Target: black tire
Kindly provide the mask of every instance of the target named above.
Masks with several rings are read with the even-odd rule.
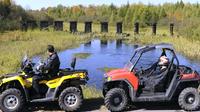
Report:
[[[180,107],[185,110],[190,111],[194,111],[199,109],[200,105],[200,98],[199,93],[197,89],[192,87],[187,87],[189,88],[185,88],[184,91],[183,89],[179,96],[178,101]]]
[[[73,87],[69,87],[65,89],[61,92],[61,93],[59,97],[59,104],[60,108],[66,111],[75,111],[80,108],[81,105],[83,100],[82,96],[81,91],[79,88]]]
[[[123,89],[119,88],[113,88],[115,89],[110,89],[112,90],[108,91],[105,97],[105,106],[111,111],[122,111],[127,107],[128,103],[128,99],[127,95]]]
[[[3,112],[22,112],[22,106],[24,109],[25,100],[20,90],[12,88],[10,89],[8,89],[3,92],[0,96],[0,107]]]

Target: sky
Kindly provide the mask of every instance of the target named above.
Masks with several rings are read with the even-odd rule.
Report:
[[[80,4],[85,6],[92,5],[99,5],[106,4],[110,5],[112,3],[117,6],[120,6],[124,4],[127,4],[127,2],[132,3],[138,3],[140,2],[146,4],[152,4],[156,5],[165,3],[166,2],[171,3],[175,3],[180,0],[14,0],[15,3],[22,6],[23,8],[27,9],[31,9],[35,10],[40,9],[44,7],[46,7],[44,8],[56,6],[60,4],[61,4],[65,6],[69,6],[80,5]],[[200,3],[200,0],[182,0],[185,3],[189,2],[190,3]]]

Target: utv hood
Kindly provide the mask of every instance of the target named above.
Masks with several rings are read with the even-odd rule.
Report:
[[[115,69],[117,70],[113,70],[105,74],[109,77],[116,76],[117,76],[117,75],[130,73],[131,72],[125,69]]]
[[[138,77],[136,77],[134,72],[131,72],[125,69],[115,69],[117,70],[113,70],[105,74],[105,82],[119,81],[123,81],[127,82],[130,86],[131,87],[135,88],[133,89],[136,90],[138,89],[138,86],[139,82]]]

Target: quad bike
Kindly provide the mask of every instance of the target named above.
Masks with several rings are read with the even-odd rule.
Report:
[[[177,102],[182,109],[189,111],[198,110],[200,106],[200,98],[198,88],[200,81],[200,75],[194,70],[189,67],[183,65],[179,65],[179,61],[173,49],[172,45],[163,43],[161,44],[149,45],[142,47],[136,49],[133,56],[128,63],[124,68],[111,71],[105,74],[103,89],[103,94],[105,98],[105,104],[108,109],[112,111],[123,111],[130,103],[139,102],[168,102],[173,101]],[[164,55],[169,57],[169,62],[166,70],[161,73],[154,74],[156,68],[160,66],[156,64],[150,64],[150,67],[145,68],[142,66],[147,66],[147,60],[153,60],[153,58],[148,56],[159,54],[158,50],[161,52],[160,56]],[[144,56],[145,54],[150,54],[145,57]],[[145,61],[141,59],[147,59]],[[154,60],[157,61],[159,60]]]
[[[43,64],[40,64],[35,68],[36,65],[29,60],[31,59],[25,58],[22,62],[21,71],[17,73],[13,74],[9,74],[5,75],[0,78],[0,109],[5,112],[20,112],[24,109],[25,103],[38,102],[43,102],[58,101],[60,108],[66,111],[74,111],[78,109],[81,105],[83,100],[83,96],[81,86],[87,83],[88,77],[87,70],[76,70],[74,69],[76,64],[76,59],[73,60],[71,65],[72,69],[68,68],[60,70],[58,74],[54,77],[50,79],[46,79],[39,81],[42,97],[38,98],[36,93],[32,86],[32,78],[38,71],[39,73],[44,72],[39,68],[42,68]]]

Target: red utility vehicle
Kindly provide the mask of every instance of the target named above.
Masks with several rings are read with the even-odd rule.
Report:
[[[162,102],[177,101],[181,108],[191,111],[199,109],[200,105],[200,98],[198,88],[200,81],[200,75],[194,70],[189,67],[183,65],[179,65],[179,61],[173,49],[172,45],[163,43],[161,44],[157,44],[140,47],[136,49],[133,56],[124,68],[120,69],[114,70],[105,74],[103,89],[103,94],[105,98],[105,104],[108,109],[112,111],[123,111],[127,106],[131,102]],[[168,63],[165,65],[160,65],[159,62],[162,56],[167,57]],[[161,66],[167,67],[163,70],[161,70]]]

